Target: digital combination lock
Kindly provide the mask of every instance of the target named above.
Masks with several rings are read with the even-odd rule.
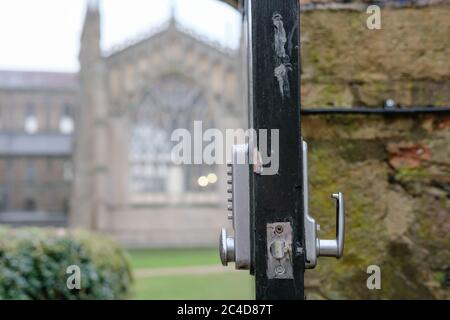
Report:
[[[220,257],[223,265],[227,266],[229,262],[235,262],[235,268],[241,270],[249,270],[251,262],[250,227],[250,195],[249,180],[250,176],[249,149],[247,144],[233,145],[233,162],[227,166],[228,200],[229,219],[232,220],[234,235],[228,235],[226,229],[222,229],[220,239]],[[305,256],[305,267],[310,269],[316,266],[318,257],[342,257],[344,249],[345,223],[345,206],[343,194],[339,192],[332,195],[336,202],[336,238],[328,240],[320,239],[319,234],[320,227],[309,213],[308,162],[308,149],[306,141],[302,141],[303,165],[304,211]],[[273,243],[268,243],[268,248],[274,248],[273,258],[276,268],[282,268],[282,264],[276,266],[277,260],[285,259],[285,255],[279,254],[280,250],[289,251],[288,239],[292,239],[292,234],[287,234],[285,229],[283,236],[283,241],[267,238]],[[273,227],[273,228],[282,227],[281,223]]]

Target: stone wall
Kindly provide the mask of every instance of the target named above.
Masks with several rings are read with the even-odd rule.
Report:
[[[450,298],[450,290],[444,285],[450,274],[450,114],[409,116],[401,115],[338,115],[302,116],[303,134],[310,146],[310,180],[311,212],[322,226],[321,237],[333,237],[335,222],[334,203],[330,197],[332,192],[343,191],[347,201],[347,222],[345,256],[341,261],[322,257],[316,269],[306,272],[307,279],[320,279],[320,286],[309,294],[309,298],[385,299]],[[424,8],[392,9],[382,10],[382,31],[372,31],[365,28],[365,13],[349,11],[311,11],[302,15],[303,108],[342,106],[347,107],[357,106],[380,107],[384,99],[392,98],[405,107],[421,105],[450,106],[450,18],[450,6],[432,6]],[[368,265],[380,265],[382,276],[382,290],[369,291],[366,286]]]
[[[322,296],[328,298],[450,298],[449,291],[444,288],[444,278],[450,264],[450,116],[385,117],[381,116],[341,116],[308,116],[303,118],[303,133],[310,146],[310,180],[311,212],[322,226],[322,237],[333,238],[335,222],[334,203],[330,197],[333,192],[343,191],[346,197],[347,221],[345,257],[341,260],[321,258],[317,269],[307,272],[307,277],[320,278]],[[379,265],[382,271],[382,290],[369,291],[366,287],[366,268],[370,265]]]
[[[342,11],[322,10],[308,11],[301,15],[302,79],[303,85],[302,89],[303,107],[309,108],[323,106],[381,106],[384,99],[393,98],[402,106],[425,105],[446,106],[450,105],[450,26],[450,5],[443,5],[420,8],[386,9],[381,11],[381,30],[369,30],[366,26],[366,20],[369,15],[364,12],[340,10]]]

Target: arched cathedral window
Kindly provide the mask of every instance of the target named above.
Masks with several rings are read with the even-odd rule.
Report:
[[[131,192],[136,193],[174,193],[212,191],[216,190],[217,180],[216,167],[204,164],[198,165],[186,165],[176,166],[171,159],[171,152],[175,143],[171,141],[171,135],[175,129],[187,129],[193,136],[194,121],[201,121],[203,132],[209,128],[214,128],[214,122],[212,112],[200,87],[179,75],[173,74],[162,78],[154,85],[148,88],[137,107],[133,110],[131,118],[130,147],[129,159],[130,165],[130,174]],[[204,178],[209,176],[213,183],[203,183]]]

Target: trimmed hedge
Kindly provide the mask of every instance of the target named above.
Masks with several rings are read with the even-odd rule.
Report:
[[[25,228],[15,229],[0,227],[0,299],[119,299],[126,298],[130,291],[132,281],[131,268],[125,253],[117,243],[105,237],[84,232],[68,232],[64,230],[56,229]],[[67,281],[72,274],[66,272],[68,267],[74,265],[79,266],[81,273],[81,289],[68,290]]]

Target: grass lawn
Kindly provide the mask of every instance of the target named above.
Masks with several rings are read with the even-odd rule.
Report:
[[[132,299],[145,299],[156,300],[161,299],[190,300],[197,299],[201,300],[216,299],[254,299],[253,279],[247,271],[235,271],[237,272],[217,273],[197,275],[149,276],[145,276],[135,277],[135,283]],[[187,267],[220,265],[217,249],[183,249],[169,250],[133,250],[129,251],[131,263],[133,270],[143,269],[180,268]]]
[[[227,300],[254,299],[253,286],[253,280],[247,272],[243,271],[236,271],[236,272],[223,274],[170,276],[141,278],[135,278],[134,299],[157,300],[163,299],[174,300],[207,300],[222,299]]]
[[[152,250],[132,250],[128,251],[131,258],[132,269],[155,268],[173,267],[194,266],[217,265],[221,264],[218,249],[156,249]]]

